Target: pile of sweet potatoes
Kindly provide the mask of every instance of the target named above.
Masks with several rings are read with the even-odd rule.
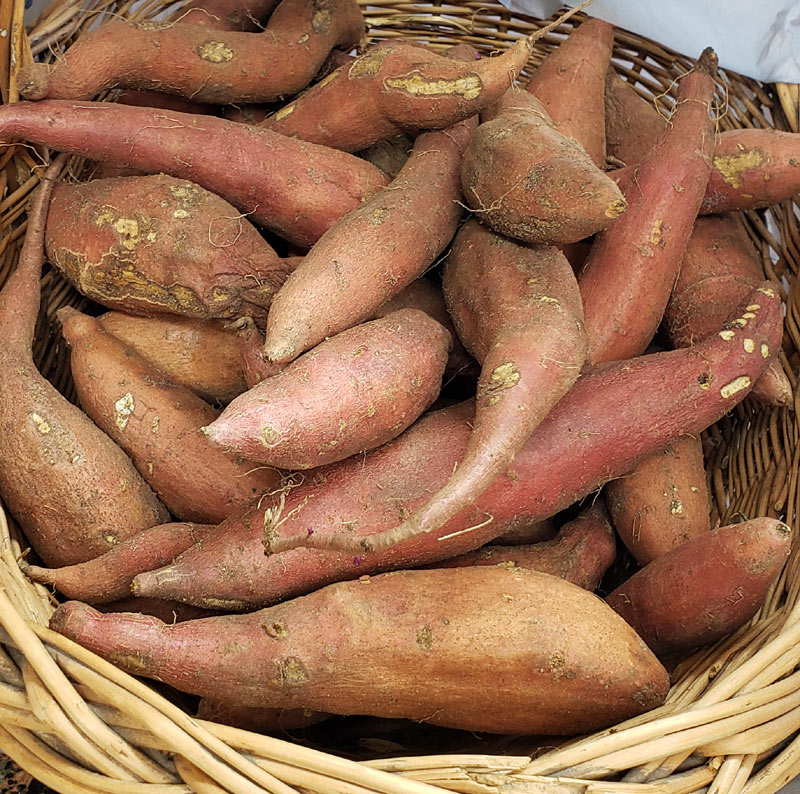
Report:
[[[779,363],[783,323],[781,297],[741,233],[736,192],[714,186],[735,168],[714,127],[716,56],[708,49],[680,80],[669,125],[609,72],[614,29],[596,19],[582,24],[541,64],[526,88],[517,82],[534,42],[523,38],[501,54],[482,58],[466,44],[440,55],[420,42],[377,44],[350,58],[364,28],[356,0],[290,0],[242,3],[198,0],[188,21],[132,26],[115,20],[82,37],[53,68],[34,63],[18,75],[24,102],[0,108],[0,135],[90,158],[129,175],[76,182],[60,174],[62,158],[41,175],[18,267],[0,291],[2,344],[0,493],[32,544],[25,571],[71,600],[57,608],[51,626],[128,670],[201,697],[200,712],[236,724],[318,720],[331,713],[404,718],[472,731],[566,735],[601,729],[660,705],[669,691],[669,658],[725,636],[756,614],[789,554],[791,530],[777,518],[744,516],[738,524],[713,528],[700,434],[749,395],[778,406],[791,402],[791,385]],[[89,299],[89,309],[58,312],[81,410],[68,402],[36,371],[31,353],[44,257]],[[754,207],[786,198],[797,188],[783,163],[800,154],[800,138],[754,131],[730,144],[763,153],[734,165]],[[637,572],[611,586],[607,572],[623,546]],[[226,105],[279,100],[261,123],[246,108],[234,122]],[[145,91],[125,105],[91,100],[116,86]],[[669,350],[650,348],[665,315]],[[241,21],[262,16],[263,33]],[[340,66],[322,77],[325,59]]]

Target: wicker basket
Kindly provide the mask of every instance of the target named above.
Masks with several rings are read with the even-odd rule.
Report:
[[[0,510],[0,749],[43,783],[62,793],[165,794],[220,792],[288,794],[297,791],[350,794],[435,794],[437,788],[472,794],[626,792],[646,794],[773,792],[800,772],[800,652],[799,559],[795,553],[759,614],[736,634],[683,660],[673,671],[674,685],[665,706],[600,734],[549,747],[530,737],[479,738],[453,732],[402,742],[362,742],[365,757],[413,749],[409,757],[356,761],[294,743],[194,719],[153,689],[46,628],[54,603],[49,591],[29,583],[16,564],[27,544]],[[772,514],[792,523],[800,503],[798,485],[799,429],[793,412],[745,404],[705,434],[715,523]],[[465,40],[487,53],[544,24],[509,12],[493,0],[450,4],[380,0],[365,5],[371,39],[410,37],[444,47]],[[23,30],[24,0],[0,2],[2,101],[17,101],[13,74],[31,56],[52,60],[86,28],[113,15],[150,18],[170,7],[166,0],[53,2],[25,37]],[[789,204],[746,216],[747,228],[762,256],[765,273],[782,293],[787,307],[786,333],[781,360],[794,386],[800,352],[800,302],[797,289],[800,237],[794,205]],[[797,86],[766,86],[730,73],[720,74],[720,129],[769,126],[798,131]],[[38,179],[40,153],[22,143],[0,147],[0,285],[14,266],[24,232],[27,200]],[[617,30],[615,60],[619,72],[646,94],[671,105],[674,78],[690,69],[692,62],[640,37]],[[43,278],[44,299],[35,354],[42,371],[69,397],[72,389],[62,343],[53,329],[54,312],[64,304],[81,306],[87,303],[54,272]],[[539,41],[540,56],[557,44],[572,22]],[[333,753],[341,749],[333,736],[326,747]]]

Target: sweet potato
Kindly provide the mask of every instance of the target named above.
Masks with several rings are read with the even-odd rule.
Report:
[[[281,364],[274,364],[266,360],[263,354],[264,337],[254,323],[250,322],[241,328],[239,336],[239,350],[240,362],[248,389],[251,389],[266,379],[278,374],[287,365]]]
[[[51,627],[133,673],[152,677],[204,697],[255,707],[317,709],[337,713],[408,718],[461,729],[499,733],[575,734],[606,726],[661,704],[670,686],[667,673],[630,628],[599,599],[571,583],[534,571],[496,567],[396,572],[330,586],[305,597],[248,615],[220,617],[169,626],[136,616],[104,616],[77,601],[62,605],[52,617]]]
[[[424,272],[452,239],[461,217],[459,174],[462,153],[475,126],[471,119],[443,131],[424,133],[418,136],[408,162],[388,188],[345,216],[321,238],[281,288],[268,313],[264,353],[271,362],[281,363],[289,361],[323,340],[369,318],[383,304]]]
[[[530,243],[562,244],[581,240],[608,226],[625,211],[626,203],[619,189],[610,178],[597,168],[579,144],[559,131],[537,98],[522,90],[512,89],[482,114],[482,122],[464,153],[462,169],[462,187],[465,199],[481,220],[499,233]]]
[[[160,599],[138,598],[130,596],[119,600],[94,606],[98,611],[104,613],[138,613],[145,616],[150,616],[169,625],[190,620],[195,620],[219,615],[221,613],[173,601],[168,601]]]
[[[595,591],[601,578],[616,557],[615,536],[604,503],[598,501],[562,527],[554,539],[528,545],[516,546],[488,545],[469,553],[436,563],[428,567],[465,567],[487,565],[500,565],[512,568],[524,568],[559,577],[589,591]]]
[[[560,131],[579,143],[599,168],[604,168],[606,159],[605,126],[605,78],[610,60],[614,36],[613,26],[603,20],[590,18],[581,23],[536,69],[527,86],[527,90],[541,102],[550,117],[559,127]]]
[[[21,96],[28,100],[56,99],[87,100],[113,88],[149,89],[177,95],[201,102],[217,104],[272,101],[298,92],[307,86],[334,47],[347,50],[359,43],[365,31],[362,14],[356,0],[281,0],[262,33],[216,30],[185,22],[130,22],[113,20],[82,34],[54,64],[31,63],[21,68],[16,81]]]
[[[564,256],[554,247],[523,245],[497,234],[473,219],[459,229],[446,260],[442,283],[445,300],[461,340],[481,365],[473,433],[463,459],[445,486],[433,495],[428,503],[397,527],[397,536],[429,533],[460,512],[508,468],[527,439],[554,406],[576,382],[585,361],[587,346],[580,295],[573,270]]]
[[[112,310],[97,318],[103,329],[134,349],[166,375],[169,380],[186,387],[209,402],[227,403],[247,389],[240,353],[241,342],[237,334],[222,327],[217,323],[181,317],[159,317],[141,318]]]
[[[55,586],[57,590],[69,598],[93,604],[109,603],[131,596],[131,583],[136,574],[168,565],[177,557],[214,529],[214,525],[205,525],[182,522],[162,524],[148,528],[121,542],[98,557],[81,563],[51,569],[33,565],[24,565],[24,572],[34,581]]]
[[[665,314],[666,326],[674,346],[686,346],[711,333],[722,324],[733,306],[738,304],[755,283],[763,279],[763,270],[755,249],[741,226],[733,216],[707,216],[696,220]],[[774,405],[791,405],[793,398],[791,385],[779,361],[775,357],[753,388],[752,396],[762,402]]]
[[[0,136],[20,137],[58,150],[190,180],[230,202],[253,221],[266,226],[294,244],[310,246],[340,217],[358,206],[389,181],[377,168],[353,155],[286,138],[267,129],[246,126],[218,118],[105,103],[74,102],[47,100],[36,103],[16,103],[0,107]]]
[[[464,403],[426,415],[397,439],[363,457],[352,458],[315,471],[283,498],[273,497],[242,516],[232,516],[218,534],[181,555],[172,566],[137,576],[132,587],[137,594],[170,598],[219,609],[246,609],[307,592],[331,582],[391,568],[418,566],[468,552],[511,530],[558,513],[608,480],[619,476],[681,435],[700,432],[739,402],[767,363],[760,353],[748,354],[741,343],[745,336],[774,349],[781,339],[781,309],[779,296],[766,285],[747,298],[760,307],[742,328],[735,326],[733,340],[714,335],[693,348],[666,352],[605,366],[584,374],[530,437],[509,468],[475,502],[438,531],[398,543],[390,530],[444,485],[463,456],[471,435],[472,403]],[[289,554],[282,550],[311,544],[342,549],[338,554],[308,548]],[[260,554],[266,525],[269,557]]]
[[[318,345],[280,372],[232,401],[220,416],[202,430],[212,445],[234,452],[258,464],[284,469],[308,469],[334,462],[374,448],[396,437],[416,420],[437,398],[452,338],[444,327],[418,309],[404,309],[348,329]]]
[[[81,405],[94,422],[128,453],[143,476],[157,492],[172,514],[181,520],[215,524],[221,522],[227,515],[273,488],[279,480],[278,473],[267,468],[256,468],[242,460],[209,447],[199,429],[217,417],[218,411],[187,389],[168,380],[133,349],[104,330],[97,320],[66,306],[58,312],[65,339],[71,350],[71,368]]]
[[[395,179],[407,161],[413,146],[413,141],[407,134],[401,134],[396,137],[384,141],[380,141],[356,153],[358,156],[372,163],[391,179]]]
[[[768,587],[780,572],[790,552],[792,530],[785,524],[772,518],[759,518],[716,529],[681,545],[650,563],[611,593],[606,600],[637,632],[657,656],[684,651],[719,639],[742,625],[753,616],[764,600]]]
[[[75,406],[67,401],[37,370],[32,359],[32,344],[40,303],[40,285],[45,227],[49,201],[64,158],[60,158],[42,175],[42,184],[29,214],[26,236],[17,269],[9,277],[0,293],[0,327],[4,336],[0,352],[0,431],[4,447],[0,459],[0,496],[19,523],[32,547],[47,565],[57,566],[80,562],[99,555],[143,529],[167,520],[169,515],[121,449]]]
[[[668,129],[622,187],[629,205],[626,213],[610,228],[597,235],[579,277],[589,342],[588,362],[594,363],[631,358],[644,352],[662,319],[708,180],[714,141],[714,122],[709,112],[715,88],[716,57],[710,48],[702,54],[695,69],[681,79],[677,106]]]
[[[644,565],[665,554],[675,547],[710,530],[710,497],[705,474],[702,445],[699,438],[687,436],[676,440],[665,449],[639,464],[634,471],[607,484],[605,490],[608,508],[620,538],[639,564]]]

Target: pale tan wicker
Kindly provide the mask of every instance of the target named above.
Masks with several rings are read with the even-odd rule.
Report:
[[[69,794],[166,794],[219,792],[288,794],[297,791],[348,794],[435,794],[437,788],[472,794],[677,794],[706,791],[710,794],[771,793],[800,773],[800,557],[794,555],[758,616],[735,635],[682,661],[674,671],[674,685],[664,707],[597,735],[543,748],[534,738],[483,740],[457,734],[441,754],[407,757],[357,762],[280,740],[193,719],[151,688],[45,628],[54,605],[50,592],[27,581],[17,565],[27,546],[9,519],[0,512],[0,749],[47,786]],[[705,434],[716,521],[726,522],[737,516],[778,515],[793,524],[800,505],[798,424],[795,413],[745,404]],[[380,0],[364,5],[371,38],[412,37],[442,47],[465,40],[487,53],[543,26],[541,22],[510,13],[493,0],[449,3]],[[13,74],[31,54],[53,60],[86,27],[115,15],[149,18],[171,6],[163,0],[146,0],[139,5],[121,0],[54,1],[25,37],[23,30],[23,0],[2,0],[0,12],[0,85],[3,102],[17,101]],[[762,255],[765,272],[787,301],[786,333],[781,361],[795,386],[800,354],[800,293],[797,287],[800,239],[795,207],[790,203],[764,212],[747,214],[747,227]],[[730,73],[721,73],[719,129],[754,126],[798,130],[798,86],[765,86]],[[41,153],[23,143],[0,146],[0,285],[14,266],[24,231],[27,200],[37,183]],[[692,67],[690,61],[638,36],[618,30],[615,51],[618,70],[646,96],[658,96],[666,109],[670,105],[674,78]],[[46,272],[36,357],[43,371],[69,396],[71,388],[63,347],[53,329],[53,314],[61,305],[85,302],[57,274]],[[541,54],[557,43],[571,22],[539,41]]]

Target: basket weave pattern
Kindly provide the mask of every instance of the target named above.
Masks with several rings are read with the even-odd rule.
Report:
[[[58,792],[128,794],[339,792],[343,794],[435,794],[443,789],[472,794],[597,794],[617,792],[648,794],[772,792],[800,773],[800,570],[796,552],[756,617],[733,636],[686,658],[675,668],[671,693],[663,707],[597,735],[543,748],[533,739],[482,743],[499,754],[447,754],[356,762],[288,742],[191,718],[151,688],[46,628],[55,603],[49,590],[28,581],[18,566],[27,546],[11,520],[0,509],[0,750],[37,778]],[[794,524],[800,504],[797,414],[785,409],[770,409],[746,402],[704,434],[715,524],[770,514]],[[465,40],[486,54],[545,24],[510,12],[494,0],[451,4],[380,0],[364,5],[370,40],[410,37],[442,48]],[[147,0],[132,11],[133,3],[97,0],[81,3],[54,2],[25,36],[23,29],[24,0],[0,2],[0,27],[9,33],[0,39],[0,86],[4,103],[16,101],[14,74],[31,56],[52,61],[86,28],[115,15],[145,20],[179,6],[159,0]],[[781,360],[794,388],[800,363],[800,299],[797,286],[800,233],[793,203],[746,214],[747,229],[761,255],[766,275],[782,294],[786,307],[786,330]],[[719,130],[756,126],[798,131],[798,86],[766,86],[724,71],[719,78]],[[24,233],[28,198],[39,180],[40,152],[21,142],[0,146],[0,286],[14,268]],[[691,68],[692,62],[640,37],[617,30],[615,49],[616,70],[669,112],[676,78]],[[36,363],[65,395],[74,398],[65,351],[54,320],[56,310],[67,303],[82,308],[88,303],[55,272],[46,271],[43,281],[43,304],[35,347]],[[530,68],[570,30],[569,22],[541,40]],[[79,175],[82,163],[75,157],[70,168]]]

